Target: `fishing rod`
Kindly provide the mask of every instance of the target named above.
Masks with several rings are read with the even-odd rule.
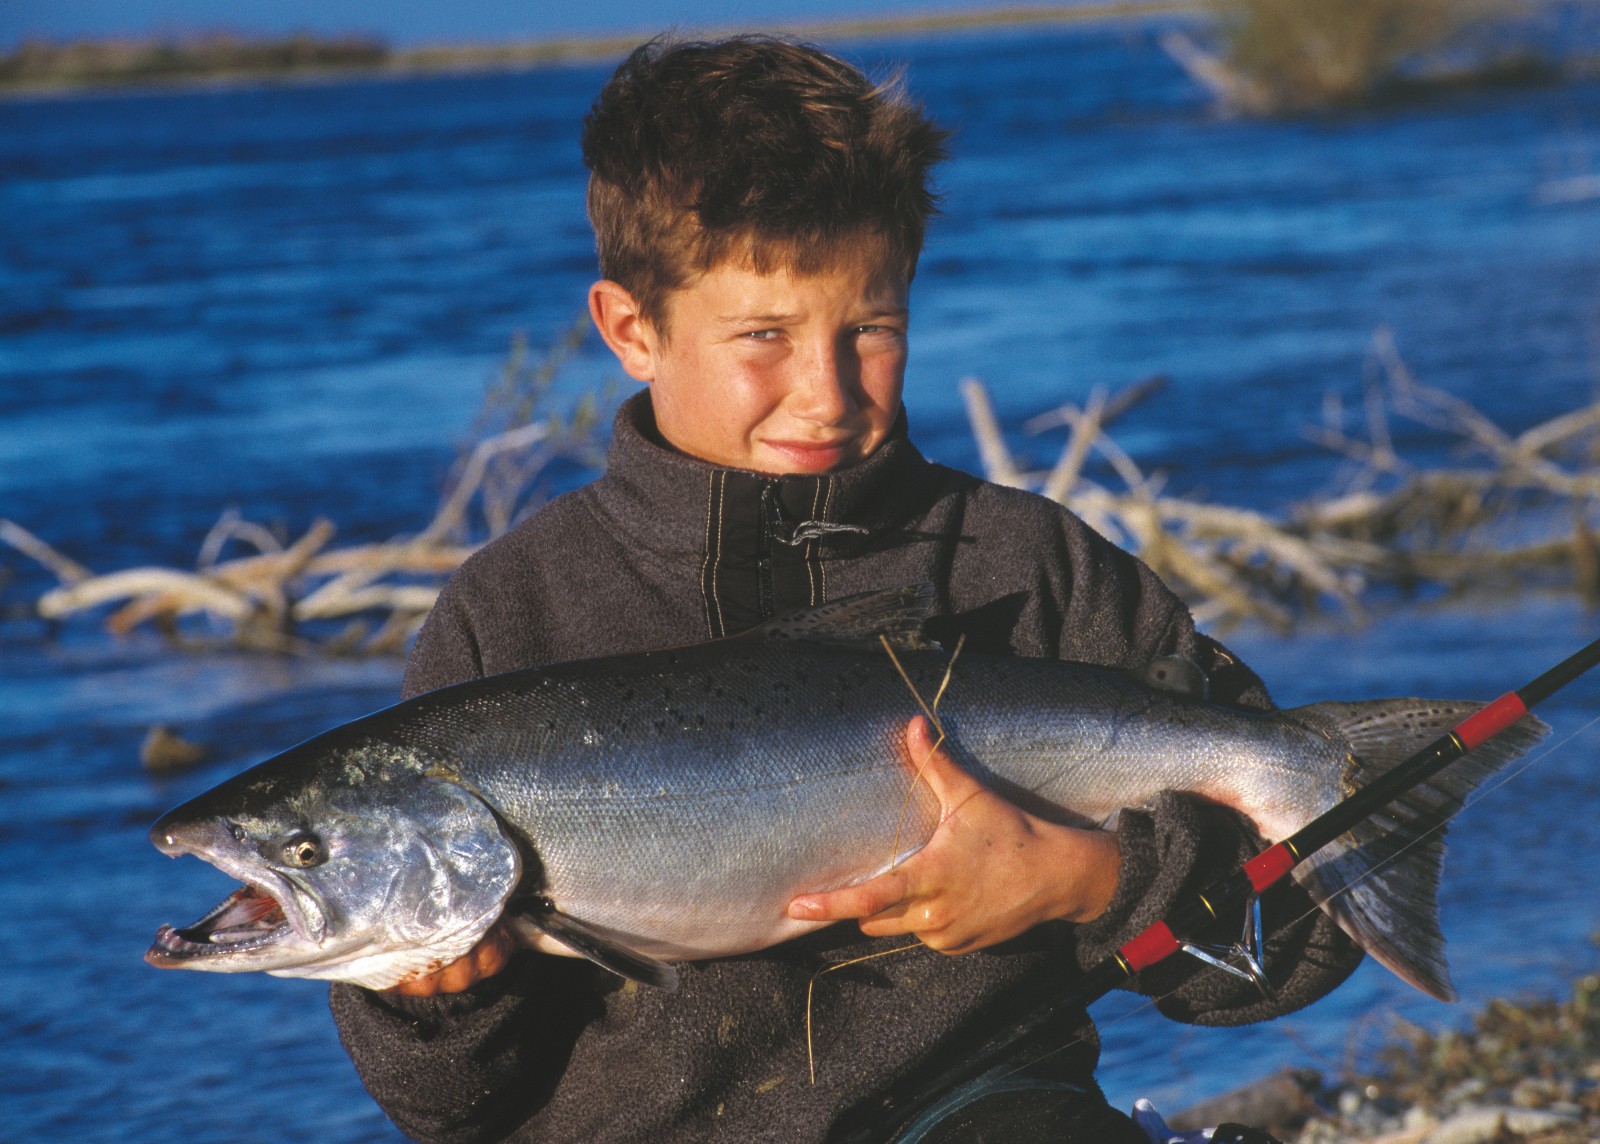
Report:
[[[1596,640],[1523,686],[1500,696],[1381,776],[1329,808],[1293,834],[1271,846],[1230,875],[1217,879],[1028,1013],[1023,1019],[998,1033],[962,1061],[930,1079],[907,1078],[881,1097],[848,1110],[830,1131],[829,1144],[878,1144],[891,1139],[900,1126],[953,1089],[1003,1065],[1020,1047],[1066,1011],[1082,1008],[1127,982],[1132,976],[1182,950],[1265,985],[1257,963],[1246,974],[1208,955],[1185,938],[1232,911],[1248,911],[1262,892],[1279,882],[1309,856],[1486,741],[1510,728],[1536,705],[1600,664],[1600,640]]]

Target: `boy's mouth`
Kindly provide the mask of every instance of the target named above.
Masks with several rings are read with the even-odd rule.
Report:
[[[766,441],[767,447],[785,458],[797,472],[827,472],[852,462],[856,459],[856,439],[851,436],[834,441],[826,442],[802,441]]]

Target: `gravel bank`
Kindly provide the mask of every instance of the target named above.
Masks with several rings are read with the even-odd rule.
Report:
[[[1391,1041],[1363,1073],[1329,1080],[1309,1071],[1281,1072],[1171,1117],[1174,1128],[1194,1128],[1231,1120],[1265,1127],[1290,1144],[1600,1144],[1600,974],[1579,978],[1568,997],[1523,1003],[1500,999],[1489,1004],[1463,1029],[1429,1030],[1398,1021]]]

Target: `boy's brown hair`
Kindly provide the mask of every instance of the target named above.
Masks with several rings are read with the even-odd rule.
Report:
[[[926,221],[936,207],[928,172],[944,155],[945,134],[904,97],[896,83],[874,85],[856,68],[814,47],[772,37],[747,35],[716,42],[674,42],[660,37],[639,47],[619,66],[584,120],[583,155],[589,169],[588,210],[597,241],[601,274],[629,289],[645,318],[664,331],[666,297],[693,276],[734,257],[758,271],[814,272],[857,250],[863,240],[878,239],[889,262],[910,278],[920,253]]]

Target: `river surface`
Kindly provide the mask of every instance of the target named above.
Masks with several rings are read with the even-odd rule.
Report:
[[[323,514],[351,541],[420,529],[514,334],[542,346],[571,326],[594,270],[575,135],[606,68],[570,67],[512,75],[16,101],[0,104],[0,511],[99,571],[150,563],[187,565],[225,508],[296,535]],[[1172,489],[1277,510],[1329,487],[1340,465],[1305,438],[1327,392],[1359,402],[1375,329],[1389,327],[1413,371],[1515,431],[1594,399],[1600,350],[1600,201],[1547,202],[1541,187],[1600,167],[1600,85],[1500,89],[1339,118],[1268,123],[1222,118],[1158,48],[1153,28],[1136,25],[848,43],[841,49],[875,70],[903,64],[911,87],[955,134],[943,205],[917,278],[908,401],[915,436],[935,459],[976,467],[956,387],[962,376],[983,376],[1009,422],[1159,372],[1172,383],[1118,424],[1118,440]],[[157,973],[139,959],[157,923],[188,920],[227,891],[224,878],[196,861],[166,862],[144,838],[159,812],[271,752],[393,698],[400,663],[177,655],[146,635],[115,642],[84,620],[52,634],[14,617],[0,627],[0,951],[10,982],[0,998],[0,1137],[35,1140],[395,1140],[338,1047],[320,985],[261,977]],[[1456,978],[1468,1005],[1498,994],[1550,993],[1593,966],[1599,684],[1580,683],[1548,704],[1553,746],[1454,825],[1441,906]],[[1384,602],[1364,627],[1333,614],[1288,637],[1246,627],[1226,634],[1285,704],[1406,693],[1488,698],[1531,677],[1600,630],[1574,596],[1530,590],[1472,603]],[[1462,1017],[1369,964],[1333,996],[1288,1019],[1238,1031],[1196,1030],[1166,1022],[1130,998],[1102,1002],[1103,1082],[1119,1105],[1148,1094],[1169,1110],[1287,1063],[1334,1071],[1395,1014],[1436,1026]],[[164,721],[212,748],[211,761],[181,778],[148,778],[136,760],[145,729]],[[561,394],[620,383],[620,373],[591,341],[561,373]],[[8,609],[48,584],[45,572],[3,552]],[[1449,445],[1424,427],[1398,426],[1402,450],[1437,461]],[[1015,436],[1032,460],[1049,462],[1061,440]]]

